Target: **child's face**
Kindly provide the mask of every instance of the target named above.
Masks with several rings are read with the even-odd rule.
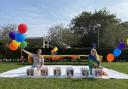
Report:
[[[42,50],[39,49],[37,52],[38,55],[41,55],[42,54]]]
[[[90,53],[94,56],[96,55],[96,52],[94,50]]]

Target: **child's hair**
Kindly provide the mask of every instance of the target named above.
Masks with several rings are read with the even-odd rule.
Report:
[[[93,50],[94,51],[96,52],[96,56],[95,54],[97,60],[99,61],[99,56],[96,50],[96,49],[93,48],[91,51],[91,55]]]
[[[41,49],[37,49],[37,53],[39,51],[43,51]]]

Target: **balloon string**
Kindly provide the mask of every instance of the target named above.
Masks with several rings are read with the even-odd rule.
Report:
[[[21,56],[23,56],[22,49],[21,51]]]

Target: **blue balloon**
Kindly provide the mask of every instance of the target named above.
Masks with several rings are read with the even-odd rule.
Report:
[[[25,40],[26,36],[24,34],[16,33],[16,35],[15,40],[19,42],[23,42]]]
[[[113,50],[113,54],[116,58],[117,57],[121,54],[121,50],[118,48],[117,48]]]

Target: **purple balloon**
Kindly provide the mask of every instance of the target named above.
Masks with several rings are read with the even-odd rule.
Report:
[[[10,32],[9,35],[9,36],[13,41],[15,38],[15,32]]]
[[[121,41],[118,46],[119,50],[120,48],[121,50],[126,48],[126,44],[125,43]]]

